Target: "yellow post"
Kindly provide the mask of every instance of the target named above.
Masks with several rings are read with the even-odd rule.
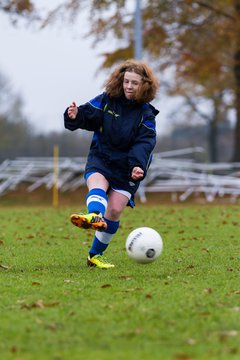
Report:
[[[54,161],[53,166],[54,173],[53,174],[53,195],[52,202],[54,207],[58,207],[59,203],[58,183],[59,173],[59,147],[58,145],[54,145],[53,154]]]

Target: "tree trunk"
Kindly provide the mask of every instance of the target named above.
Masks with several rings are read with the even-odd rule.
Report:
[[[235,2],[236,18],[236,25],[238,28],[236,44],[236,49],[234,59],[234,74],[235,78],[236,94],[235,98],[236,104],[236,117],[235,138],[234,148],[233,161],[236,162],[240,162],[240,28],[239,24],[240,18],[240,0],[236,0]]]
[[[209,132],[208,136],[209,144],[209,156],[210,162],[218,162],[218,144],[219,132],[218,130],[220,122],[222,118],[221,110],[223,102],[223,97],[222,93],[220,93],[213,98],[213,115],[210,121],[209,122]]]
[[[218,129],[217,125],[218,123],[218,119],[215,115],[214,117],[210,123],[209,124],[209,156],[210,162],[214,163],[218,161],[218,154],[217,145],[218,133]]]

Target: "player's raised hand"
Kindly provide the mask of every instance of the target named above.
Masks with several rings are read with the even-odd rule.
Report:
[[[74,120],[76,117],[78,112],[78,108],[75,102],[71,102],[73,103],[69,106],[68,111],[68,115],[70,119]]]
[[[139,167],[134,167],[132,171],[132,172],[131,176],[133,180],[140,180],[144,175],[144,171]]]

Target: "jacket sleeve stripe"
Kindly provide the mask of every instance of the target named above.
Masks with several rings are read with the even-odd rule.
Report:
[[[89,101],[89,104],[96,109],[104,111],[102,110],[104,110],[104,106],[103,106],[102,102],[98,101],[95,97],[95,99]]]
[[[155,123],[152,122],[148,120],[143,120],[142,125],[151,130],[156,131],[155,127]]]

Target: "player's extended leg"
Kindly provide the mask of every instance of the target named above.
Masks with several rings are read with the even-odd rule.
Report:
[[[121,214],[126,206],[128,202],[128,198],[124,195],[110,189],[108,199],[108,204],[105,215],[105,220],[107,224],[107,229],[102,232],[96,231],[94,239],[89,254],[87,261],[87,266],[95,266],[103,269],[107,269],[115,266],[107,262],[102,255],[107,248],[110,242],[114,235],[117,231],[119,227]]]
[[[108,198],[106,192],[109,185],[107,181],[104,176],[96,172],[88,176],[87,184],[89,189],[86,199],[86,203],[88,211],[88,214],[75,214],[71,215],[71,222],[80,228],[87,229],[93,229],[99,231],[103,231],[107,229],[107,224],[102,216],[104,216],[108,201]]]

